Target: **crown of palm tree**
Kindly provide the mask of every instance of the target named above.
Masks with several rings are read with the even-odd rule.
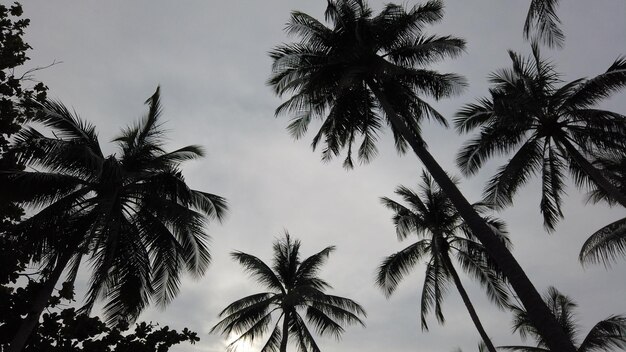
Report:
[[[46,263],[48,273],[55,268],[69,266],[69,279],[73,280],[83,259],[88,257],[92,272],[84,310],[88,311],[98,299],[105,299],[104,312],[111,319],[134,320],[145,306],[153,300],[162,305],[169,303],[178,292],[181,272],[187,271],[197,277],[203,274],[210,260],[205,224],[207,219],[222,220],[226,210],[225,198],[188,188],[179,167],[181,162],[203,156],[201,147],[192,145],[170,152],[164,150],[163,132],[159,119],[161,111],[159,88],[146,102],[150,110],[141,121],[125,129],[115,141],[119,145],[120,153],[106,156],[102,153],[94,126],[82,120],[59,102],[44,103],[32,121],[51,129],[53,137],[46,136],[31,126],[17,134],[12,149],[30,171],[14,170],[3,173],[3,190],[8,197],[34,209],[35,213],[20,224],[19,234],[33,249],[33,261]]]
[[[338,296],[328,295],[325,290],[332,287],[318,276],[318,271],[335,247],[331,246],[303,260],[300,259],[300,241],[294,240],[286,233],[285,238],[274,242],[273,248],[274,254],[272,265],[268,265],[255,256],[241,252],[234,252],[230,255],[245,268],[257,281],[265,286],[269,291],[248,296],[231,303],[218,315],[224,318],[212,328],[210,332],[221,331],[225,336],[232,333],[241,334],[236,340],[229,345],[229,349],[235,348],[238,342],[245,340],[253,341],[267,332],[272,322],[272,315],[279,315],[268,339],[261,351],[286,351],[288,335],[295,338],[299,350],[303,352],[311,351],[316,352],[320,351],[307,325],[312,325],[320,335],[327,335],[339,338],[344,331],[343,324],[364,324],[358,315],[367,315],[362,307],[352,300]]]
[[[571,298],[561,293],[554,287],[550,287],[544,295],[544,299],[555,317],[576,347],[578,352],[592,352],[611,351],[616,348],[621,349],[626,348],[626,317],[622,315],[613,315],[595,324],[581,342],[579,335],[580,328],[576,322],[574,309],[578,306]],[[547,347],[544,339],[538,332],[525,309],[517,306],[510,307],[514,313],[513,330],[519,333],[523,340],[530,338],[536,342],[536,346],[499,346],[503,349],[530,352],[546,352],[551,351]]]
[[[379,267],[376,284],[389,296],[393,293],[402,279],[420,262],[426,260],[426,273],[421,298],[421,323],[423,329],[428,330],[426,317],[433,309],[439,323],[445,322],[441,306],[449,284],[453,282],[459,291],[481,335],[492,351],[496,351],[486,334],[452,263],[452,256],[456,258],[462,269],[481,283],[491,300],[501,307],[508,305],[508,296],[505,283],[495,264],[485,250],[484,246],[476,240],[470,229],[460,216],[448,198],[435,184],[431,177],[423,173],[419,193],[403,186],[397,187],[396,194],[404,200],[405,205],[385,197],[381,198],[382,203],[394,212],[393,220],[399,240],[404,240],[414,233],[420,240],[386,258]],[[496,230],[502,241],[508,243],[508,239],[505,235],[505,225],[500,220],[486,217],[487,222]],[[490,208],[484,204],[478,203],[473,206],[481,213]]]
[[[514,194],[532,176],[539,173],[542,179],[542,197],[540,205],[546,229],[553,230],[557,221],[563,216],[561,208],[565,173],[569,170],[578,186],[585,186],[602,181],[592,174],[593,168],[586,158],[598,150],[622,152],[626,146],[626,116],[613,112],[596,108],[595,105],[626,86],[626,59],[622,58],[615,61],[606,72],[591,79],[580,79],[558,86],[561,81],[552,64],[542,59],[538,47],[533,44],[533,56],[526,60],[511,50],[512,68],[499,70],[491,75],[490,98],[485,98],[474,104],[468,104],[458,112],[455,124],[459,132],[467,132],[479,129],[479,135],[466,143],[458,155],[457,162],[467,176],[476,173],[486,160],[497,154],[515,153],[508,163],[501,167],[484,189],[487,201],[501,207],[511,204]]]
[[[455,74],[442,74],[423,68],[446,57],[455,57],[463,51],[465,43],[462,39],[446,36],[427,35],[422,31],[426,25],[439,21],[443,15],[442,1],[430,1],[407,11],[399,5],[389,4],[375,17],[366,3],[356,0],[329,1],[325,16],[332,26],[328,27],[305,13],[293,12],[286,31],[301,38],[299,42],[276,47],[270,54],[274,62],[272,75],[268,82],[279,96],[287,94],[292,96],[276,109],[276,114],[293,113],[295,117],[287,128],[295,138],[303,137],[314,117],[324,120],[312,143],[313,148],[323,144],[322,159],[327,160],[347,149],[344,167],[353,167],[353,145],[361,138],[357,153],[358,160],[368,162],[377,152],[375,144],[380,129],[387,123],[382,116],[376,91],[384,91],[389,102],[413,134],[419,136],[421,119],[432,118],[445,125],[447,120],[422,99],[423,94],[439,99],[456,93],[464,86],[464,80]],[[393,126],[397,150],[406,151],[406,138]]]

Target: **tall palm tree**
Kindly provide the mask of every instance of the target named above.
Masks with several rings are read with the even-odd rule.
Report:
[[[594,106],[620,89],[626,87],[626,58],[617,59],[606,72],[590,79],[578,79],[560,86],[561,81],[552,64],[540,57],[539,48],[534,44],[532,58],[526,59],[511,51],[512,68],[500,70],[491,75],[490,98],[485,98],[474,104],[466,105],[459,113],[455,123],[459,132],[467,132],[478,129],[479,135],[467,143],[458,155],[457,162],[467,176],[476,173],[486,160],[497,154],[516,153],[488,183],[485,191],[487,200],[501,207],[510,204],[515,193],[533,175],[539,173],[542,179],[542,197],[540,205],[546,229],[553,230],[558,219],[563,217],[561,207],[565,172],[568,167],[579,187],[593,183],[620,204],[626,207],[626,194],[603,176],[587,158],[598,150],[613,151],[621,154],[626,146],[626,116],[610,111],[599,109]]]
[[[592,234],[583,245],[578,259],[584,264],[597,263],[601,262],[606,266],[611,265],[616,259],[623,258],[626,254],[626,217],[607,225]],[[610,153],[604,152],[597,156],[593,164],[600,172],[604,176],[623,193],[626,194],[626,156],[622,153]],[[589,194],[589,200],[595,203],[603,201],[611,205],[615,203],[614,199],[601,188],[595,187]]]
[[[404,152],[409,145],[457,209],[470,228],[499,266],[550,342],[566,351],[574,352],[573,347],[552,316],[524,271],[494,231],[476,212],[430,153],[420,133],[420,122],[426,118],[431,118],[445,125],[445,118],[422,99],[424,95],[438,99],[457,93],[464,85],[464,80],[456,74],[443,74],[426,69],[427,65],[448,57],[458,56],[464,49],[464,40],[448,36],[425,35],[423,30],[426,25],[439,21],[443,15],[442,1],[434,0],[407,10],[395,4],[387,4],[379,15],[373,16],[371,9],[362,0],[329,0],[325,16],[332,25],[331,29],[309,15],[294,11],[287,26],[287,33],[300,36],[299,42],[277,46],[270,54],[273,60],[273,73],[268,82],[279,96],[290,95],[289,99],[277,108],[276,114],[291,113],[295,116],[288,128],[295,138],[303,137],[313,117],[323,119],[319,132],[313,138],[313,147],[323,144],[323,159],[329,159],[347,149],[344,165],[353,167],[353,146],[360,137],[357,158],[366,163],[377,153],[375,144],[379,130],[386,124],[391,127],[398,151]]]
[[[208,219],[222,220],[226,210],[225,198],[188,188],[179,167],[181,162],[203,156],[202,148],[192,145],[170,152],[164,150],[163,132],[159,119],[161,111],[158,89],[146,102],[149,108],[147,115],[138,123],[125,129],[116,140],[120,152],[106,157],[100,147],[94,126],[80,119],[60,103],[50,102],[43,105],[32,121],[49,128],[53,136],[46,136],[32,127],[26,128],[19,133],[12,148],[28,171],[14,170],[2,172],[2,193],[11,199],[36,209],[33,215],[21,223],[17,235],[32,248],[32,260],[44,264],[43,285],[8,351],[19,351],[25,343],[63,272],[67,270],[69,281],[74,279],[83,259],[90,261],[91,275],[84,310],[88,312],[97,300],[105,299],[104,312],[110,321],[116,319],[134,320],[150,301],[166,306],[179,291],[181,273],[187,271],[197,278],[202,275],[211,261],[204,227]]]
[[[574,310],[577,306],[575,302],[567,296],[562,294],[553,287],[549,287],[544,299],[559,322],[570,338],[573,344],[577,346],[577,352],[591,352],[612,351],[616,348],[622,349],[626,349],[626,316],[620,315],[613,315],[595,324],[588,333],[582,340],[577,336],[580,330],[575,320]],[[536,327],[529,318],[527,313],[523,308],[516,306],[511,306],[515,316],[513,322],[513,330],[519,333],[523,340],[530,338],[536,342],[536,346],[499,346],[503,349],[518,351],[531,352],[554,351],[548,348],[546,342],[538,332]]]
[[[559,0],[531,0],[530,6],[527,15],[524,26],[524,37],[528,40],[540,42],[552,48],[556,47],[560,48],[564,45],[565,36],[560,27],[561,22],[556,12]]]
[[[405,205],[385,197],[381,199],[384,205],[394,212],[393,220],[399,240],[404,240],[414,233],[420,239],[406,248],[386,258],[380,266],[377,277],[377,284],[388,295],[392,294],[401,280],[419,262],[426,260],[426,272],[421,299],[421,318],[422,328],[428,330],[426,316],[433,308],[439,323],[445,322],[441,307],[447,285],[452,281],[456,287],[480,335],[490,352],[496,351],[482,324],[462,283],[452,260],[455,256],[463,270],[478,280],[486,288],[489,298],[501,307],[508,305],[508,297],[505,284],[482,245],[475,238],[445,194],[435,185],[432,179],[424,172],[419,193],[402,186],[396,188],[396,194],[404,200]],[[504,224],[496,219],[489,219],[489,223],[496,228],[500,234],[504,234]],[[475,204],[477,211],[486,210],[485,204]],[[507,238],[503,236],[501,241],[508,242]]]
[[[306,323],[312,325],[320,335],[329,335],[338,338],[344,331],[343,324],[359,324],[365,326],[359,316],[366,316],[365,312],[359,304],[347,298],[330,295],[325,292],[331,286],[318,276],[318,271],[335,247],[331,246],[303,260],[300,259],[300,241],[292,239],[287,232],[284,239],[275,241],[273,245],[274,257],[271,267],[255,256],[238,251],[230,254],[238,262],[260,283],[267,287],[268,291],[244,297],[230,304],[218,315],[223,319],[212,328],[210,332],[221,331],[223,335],[242,334],[228,346],[230,351],[241,341],[254,341],[267,331],[273,324],[271,335],[260,352],[286,352],[289,336],[295,338],[300,352],[320,351]],[[278,315],[276,323],[272,323],[272,315]]]

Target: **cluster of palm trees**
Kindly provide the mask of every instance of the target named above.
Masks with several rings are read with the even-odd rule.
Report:
[[[564,39],[555,10],[558,1],[532,0],[524,31],[533,41],[530,59],[510,51],[512,67],[492,73],[489,96],[462,108],[453,122],[460,133],[479,131],[458,153],[457,162],[465,176],[474,175],[490,157],[513,154],[487,183],[482,201],[471,204],[429,151],[419,125],[426,118],[447,126],[449,122],[425,100],[440,99],[460,93],[467,83],[459,74],[435,72],[428,65],[462,54],[466,43],[458,37],[427,35],[423,28],[442,19],[443,1],[432,0],[409,9],[390,3],[377,14],[362,0],[328,0],[325,19],[329,26],[304,13],[293,11],[286,32],[299,38],[297,42],[279,45],[269,52],[274,64],[268,83],[284,101],[275,112],[294,116],[287,129],[296,138],[304,137],[312,120],[323,120],[311,146],[321,147],[323,160],[343,155],[345,168],[354,168],[354,159],[366,163],[376,155],[379,131],[389,125],[399,152],[413,151],[425,168],[418,191],[402,186],[395,191],[401,202],[382,197],[382,204],[393,212],[392,218],[399,241],[416,234],[418,241],[386,258],[378,269],[376,284],[389,296],[416,265],[426,261],[421,301],[421,326],[428,330],[427,315],[432,312],[440,323],[444,322],[441,306],[446,286],[454,283],[488,351],[496,351],[462,283],[458,268],[480,282],[493,304],[513,311],[515,331],[536,341],[536,346],[505,346],[501,348],[529,351],[593,351],[626,346],[626,317],[617,314],[598,323],[582,341],[576,340],[571,299],[552,289],[542,298],[511,252],[504,222],[484,214],[512,204],[515,193],[534,175],[541,175],[542,187],[540,207],[546,229],[552,232],[561,218],[566,170],[591,201],[626,207],[626,116],[596,107],[599,102],[626,86],[626,58],[617,59],[606,71],[593,78],[562,82],[554,65],[540,56],[540,43],[562,47]],[[89,312],[98,300],[104,300],[104,312],[109,319],[133,321],[151,301],[166,306],[178,292],[183,271],[200,278],[210,262],[205,222],[223,219],[228,207],[223,197],[189,188],[179,168],[182,162],[203,156],[202,148],[193,145],[166,152],[160,121],[159,89],[147,101],[148,111],[141,121],[123,130],[115,140],[120,152],[104,156],[94,128],[58,102],[43,103],[30,121],[48,128],[47,134],[28,126],[16,135],[11,151],[26,169],[1,171],[0,189],[7,199],[38,209],[11,234],[28,244],[31,260],[43,266],[43,285],[7,351],[21,351],[64,271],[72,282],[84,261],[89,261],[91,273],[84,311]],[[270,333],[261,351],[286,351],[290,339],[303,351],[320,351],[309,328],[320,334],[339,337],[347,324],[363,324],[364,309],[353,300],[328,294],[329,284],[317,275],[334,246],[301,260],[300,242],[287,235],[273,244],[274,256],[271,266],[252,255],[235,251],[231,256],[268,290],[247,296],[225,307],[212,331],[241,336],[230,347],[242,340],[253,340]],[[626,255],[626,217],[596,231],[582,247],[580,262],[610,264]]]
[[[424,26],[442,19],[442,1],[430,1],[407,10],[398,5],[387,4],[377,16],[362,0],[337,0],[329,1],[325,16],[331,28],[304,13],[293,12],[286,31],[299,37],[299,42],[277,46],[271,53],[274,63],[269,83],[279,96],[289,97],[275,112],[294,115],[289,130],[295,138],[302,138],[314,117],[323,121],[313,140],[313,148],[323,144],[322,159],[328,159],[345,152],[344,166],[353,167],[353,145],[359,161],[368,162],[376,152],[375,139],[384,125],[390,125],[398,151],[404,152],[410,147],[438,186],[425,175],[422,196],[402,186],[397,192],[409,206],[384,198],[383,203],[394,211],[394,220],[399,238],[404,239],[409,232],[415,232],[421,240],[386,259],[380,267],[378,283],[389,295],[412,266],[428,255],[427,268],[422,296],[422,324],[426,313],[433,309],[439,320],[444,320],[440,310],[442,286],[450,279],[454,281],[487,347],[495,351],[467,298],[449,256],[454,251],[461,265],[484,284],[494,301],[506,305],[504,292],[498,285],[510,285],[521,303],[527,318],[547,348],[553,351],[576,351],[573,341],[508,249],[502,229],[479,213],[480,206],[498,209],[511,204],[516,190],[537,172],[542,175],[542,198],[540,206],[546,228],[551,231],[563,215],[561,210],[565,170],[569,170],[576,184],[591,191],[590,198],[626,206],[622,180],[626,146],[626,116],[597,108],[598,103],[626,86],[626,60],[619,58],[602,74],[590,79],[579,79],[563,85],[553,65],[540,57],[540,41],[554,47],[562,45],[564,39],[555,10],[558,1],[532,0],[524,31],[527,38],[533,38],[531,59],[525,59],[511,51],[512,68],[498,71],[492,75],[491,97],[466,106],[458,114],[455,124],[460,132],[480,131],[459,153],[458,164],[466,175],[474,174],[487,158],[517,151],[488,183],[483,202],[478,208],[470,204],[428,150],[419,124],[426,117],[447,125],[446,119],[422,98],[444,98],[457,93],[465,84],[460,75],[431,71],[426,66],[442,59],[459,55],[464,49],[464,40],[450,36],[430,36],[423,33]],[[622,219],[600,230],[591,237],[581,252],[582,262],[609,260],[622,255],[626,247],[626,223]],[[625,325],[620,325],[620,343],[626,343]]]

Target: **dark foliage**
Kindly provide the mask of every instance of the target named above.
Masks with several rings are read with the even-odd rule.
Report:
[[[10,137],[17,132],[27,117],[32,115],[32,101],[45,102],[47,88],[41,82],[30,86],[31,81],[28,70],[21,75],[17,74],[16,70],[22,69],[28,59],[27,52],[31,47],[23,39],[24,31],[29,24],[29,19],[22,18],[23,12],[21,5],[17,2],[9,7],[0,3],[0,170],[4,170],[19,167],[14,157],[6,153]],[[23,211],[20,207],[8,201],[0,193],[0,236],[5,236],[6,232],[10,231],[10,227],[22,217]],[[1,255],[0,268],[3,260],[12,260]],[[18,255],[9,255],[10,258],[16,258]]]
[[[69,283],[65,283],[62,289],[50,299],[47,308],[47,312],[43,314],[41,322],[31,335],[23,351],[29,352],[167,352],[170,347],[185,342],[196,343],[199,339],[196,333],[185,328],[180,332],[171,329],[167,326],[162,327],[144,322],[137,323],[132,331],[130,325],[126,322],[121,322],[110,327],[97,317],[91,317],[86,314],[77,312],[75,308],[67,308],[67,304],[73,300],[73,289]],[[27,313],[30,302],[39,288],[40,283],[30,279],[25,286],[5,285],[0,286],[0,351],[10,342],[10,338],[18,328],[21,321],[20,315]],[[15,274],[26,275],[22,272]]]

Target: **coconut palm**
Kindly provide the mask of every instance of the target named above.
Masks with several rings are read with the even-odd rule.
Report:
[[[303,260],[300,257],[300,241],[293,239],[285,232],[285,238],[274,242],[273,246],[274,256],[271,267],[255,256],[238,251],[230,254],[238,262],[260,283],[266,287],[268,291],[251,295],[240,299],[227,306],[219,315],[223,319],[212,328],[210,332],[221,331],[223,335],[240,334],[238,338],[229,345],[228,349],[232,350],[241,341],[253,341],[265,334],[271,326],[271,333],[261,352],[275,351],[286,352],[289,337],[294,338],[299,350],[303,352],[311,351],[316,352],[320,351],[307,324],[313,327],[321,335],[333,336],[339,338],[344,331],[343,324],[359,324],[365,326],[359,316],[366,316],[365,312],[360,305],[349,299],[327,294],[325,290],[332,287],[318,276],[318,271],[335,247],[331,246]],[[271,320],[278,314],[274,324]]]
[[[531,40],[541,42],[550,47],[562,47],[564,42],[565,36],[560,27],[561,22],[556,12],[559,0],[531,0],[531,2],[524,26],[524,36],[527,40]]]
[[[597,263],[602,263],[606,266],[610,265],[618,259],[623,258],[626,254],[626,217],[603,227],[591,235],[583,245],[578,259],[584,264]],[[626,194],[626,156],[618,153],[608,153],[604,152],[599,155],[593,164],[606,179],[617,187],[622,193]],[[611,205],[615,203],[614,199],[601,188],[596,187],[589,194],[589,200],[595,203],[603,201]]]
[[[613,315],[595,324],[588,333],[582,340],[578,336],[580,329],[575,320],[574,311],[577,305],[572,299],[567,296],[562,294],[554,287],[550,287],[547,291],[544,299],[559,322],[570,338],[572,342],[577,348],[577,352],[590,352],[613,351],[615,348],[622,349],[626,348],[626,316],[620,315]],[[523,340],[530,338],[535,341],[536,346],[500,346],[499,348],[509,350],[531,352],[554,351],[548,348],[546,342],[538,332],[536,327],[529,318],[527,313],[523,308],[516,306],[511,306],[514,313],[513,327],[514,331],[519,333]]]
[[[278,96],[291,96],[276,109],[277,114],[293,113],[294,117],[288,128],[295,138],[303,137],[314,117],[322,120],[320,129],[313,139],[313,148],[323,144],[322,158],[327,160],[346,150],[345,167],[353,167],[353,153],[362,162],[368,162],[377,152],[375,144],[379,132],[385,124],[391,127],[397,149],[402,153],[410,146],[440,187],[450,199],[470,228],[502,270],[521,299],[550,341],[568,351],[574,350],[552,317],[540,296],[518,263],[494,231],[476,212],[430,153],[420,131],[420,123],[428,117],[445,125],[447,121],[423,99],[424,97],[443,98],[459,92],[465,81],[456,74],[443,74],[427,69],[428,65],[449,57],[456,57],[464,50],[464,40],[450,36],[426,35],[423,30],[426,25],[439,21],[443,15],[442,1],[430,1],[407,10],[398,5],[388,3],[376,17],[365,2],[360,0],[329,0],[325,16],[332,26],[328,27],[305,13],[293,12],[286,31],[301,38],[298,42],[280,45],[272,50],[273,70],[269,83]],[[357,140],[360,144],[357,150],[352,150]]]
[[[398,187],[395,193],[405,201],[405,205],[385,197],[381,199],[382,203],[394,213],[393,219],[399,241],[406,239],[414,233],[420,239],[406,248],[386,258],[380,266],[377,277],[377,284],[388,296],[393,293],[402,279],[416,265],[422,261],[426,260],[426,273],[421,298],[421,321],[423,329],[428,329],[426,315],[433,310],[439,322],[443,324],[444,318],[441,307],[447,286],[452,281],[456,287],[481,337],[490,352],[496,351],[483,326],[461,281],[452,259],[455,256],[461,268],[480,282],[485,288],[491,300],[502,308],[509,303],[505,284],[482,245],[477,241],[445,194],[435,185],[431,177],[423,173],[419,193],[403,186]],[[496,228],[500,234],[504,234],[504,224],[496,219],[489,219],[489,223]],[[476,211],[483,211],[489,208],[483,204],[475,204]],[[502,241],[507,242],[506,237],[502,236]]]
[[[487,201],[501,207],[511,204],[514,193],[535,174],[541,174],[542,184],[542,196],[540,208],[544,218],[544,226],[549,230],[553,230],[557,221],[563,217],[561,206],[564,189],[564,176],[568,168],[578,186],[592,184],[601,189],[622,206],[626,206],[626,195],[596,169],[588,159],[597,150],[614,151],[621,154],[626,146],[626,116],[614,112],[595,108],[596,104],[620,89],[626,87],[626,58],[617,59],[606,72],[590,79],[578,79],[560,86],[561,81],[552,64],[540,57],[539,48],[534,45],[532,58],[526,59],[511,51],[512,68],[500,70],[491,75],[490,98],[485,98],[474,104],[466,105],[459,113],[455,123],[459,132],[468,132],[477,129],[481,132],[463,147],[457,158],[458,164],[467,176],[476,173],[488,158],[497,155],[515,154],[489,181],[485,191]]]
[[[179,166],[181,162],[203,156],[202,148],[192,145],[170,152],[164,150],[163,130],[159,121],[161,111],[159,88],[148,101],[148,114],[138,123],[125,129],[116,140],[120,153],[104,156],[93,125],[82,120],[60,103],[50,102],[43,105],[32,121],[49,128],[53,136],[47,136],[32,127],[26,128],[17,134],[12,150],[28,169],[7,171],[2,174],[2,193],[11,199],[33,208],[33,215],[22,222],[17,234],[32,250],[32,260],[44,266],[43,284],[29,312],[8,351],[19,351],[33,328],[63,272],[68,271],[68,280],[73,281],[84,258],[90,262],[91,276],[83,310],[88,312],[99,299],[105,300],[104,313],[111,320],[122,319],[132,322],[151,301],[166,306],[179,292],[181,274],[186,271],[198,278],[203,274],[211,260],[204,226],[209,219],[222,220],[226,210],[226,203],[223,197],[191,189],[186,184]]]

